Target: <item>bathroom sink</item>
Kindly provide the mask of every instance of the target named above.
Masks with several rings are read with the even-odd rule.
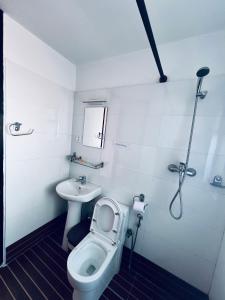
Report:
[[[88,202],[92,200],[101,194],[102,190],[100,186],[88,182],[84,184],[82,184],[79,182],[72,178],[64,181],[56,185],[56,192],[62,199],[67,200],[68,206],[67,217],[65,226],[64,233],[62,248],[67,251],[68,249],[68,242],[67,235],[69,231],[72,227],[80,222],[81,215],[81,211],[82,203]]]
[[[83,202],[88,202],[90,201],[101,194],[101,187],[91,183],[87,182],[86,184],[82,184],[74,179],[70,179],[59,183],[56,187],[56,191],[59,196],[65,200]]]

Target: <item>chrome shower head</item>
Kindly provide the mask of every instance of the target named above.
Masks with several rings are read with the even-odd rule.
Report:
[[[198,78],[197,86],[196,97],[200,97],[198,98],[203,99],[206,97],[207,93],[207,91],[201,91],[201,87],[203,79],[203,78],[209,74],[210,70],[208,67],[203,67],[199,69],[196,73],[196,75]]]

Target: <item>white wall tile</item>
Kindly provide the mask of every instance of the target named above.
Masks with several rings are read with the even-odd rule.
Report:
[[[209,295],[209,299],[212,300],[220,300],[225,298],[225,237],[224,235],[221,248],[217,263],[212,284]]]
[[[203,87],[210,91],[204,101],[199,101],[189,165],[197,170],[197,176],[192,178],[187,176],[183,188],[184,215],[182,220],[178,221],[173,220],[169,214],[169,204],[178,187],[178,175],[168,171],[168,165],[174,163],[185,162],[194,105],[196,80],[181,80],[167,83],[163,85],[155,84],[112,88],[108,90],[109,99],[107,104],[109,111],[107,123],[105,148],[101,150],[83,146],[79,143],[73,142],[72,150],[79,149],[79,154],[92,162],[105,161],[105,168],[98,170],[89,170],[75,165],[71,166],[71,176],[86,175],[94,183],[102,185],[104,195],[110,196],[127,205],[132,205],[133,196],[140,193],[144,193],[149,204],[146,211],[135,250],[206,293],[209,289],[225,225],[225,213],[224,190],[211,187],[210,182],[215,175],[220,174],[225,178],[223,145],[224,123],[223,111],[224,107],[223,98],[223,75],[208,78]],[[74,131],[82,135],[81,124],[82,120],[81,99],[80,95],[101,95],[101,90],[77,93],[76,98],[74,120]],[[135,213],[130,213],[130,227],[135,226]],[[218,108],[213,106],[211,102],[214,98],[216,105],[218,99]],[[125,242],[128,246],[130,241]]]
[[[193,255],[193,253],[186,251],[186,252],[179,248],[174,246],[166,240],[163,239],[156,234],[151,234],[143,229],[139,235],[138,240],[139,244],[137,250],[140,254],[153,261],[160,266],[171,272],[182,279],[200,289],[206,293],[208,292],[208,287],[210,284],[212,277],[213,263],[204,259],[200,256]]]
[[[6,125],[16,121],[23,123],[21,130],[25,131],[30,128],[34,128],[34,133],[28,136],[12,137],[7,130],[6,137],[6,246],[11,244],[46,223],[60,214],[65,210],[65,202],[57,196],[55,190],[55,186],[59,181],[68,177],[69,173],[69,163],[65,157],[70,153],[71,149],[72,120],[73,110],[74,94],[70,91],[20,66],[6,60],[5,84],[6,114],[5,121]]]

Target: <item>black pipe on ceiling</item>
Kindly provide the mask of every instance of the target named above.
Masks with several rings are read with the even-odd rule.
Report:
[[[136,0],[137,5],[143,22],[148,39],[153,53],[158,70],[160,75],[159,82],[162,83],[167,81],[167,76],[164,74],[161,63],[157,48],[154,37],[152,29],[148,15],[146,7],[144,0]]]

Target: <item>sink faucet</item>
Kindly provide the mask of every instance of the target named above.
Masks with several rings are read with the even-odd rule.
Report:
[[[86,184],[86,180],[87,182],[86,177],[87,176],[78,176],[80,177],[76,179],[76,181],[81,183],[82,185]]]

